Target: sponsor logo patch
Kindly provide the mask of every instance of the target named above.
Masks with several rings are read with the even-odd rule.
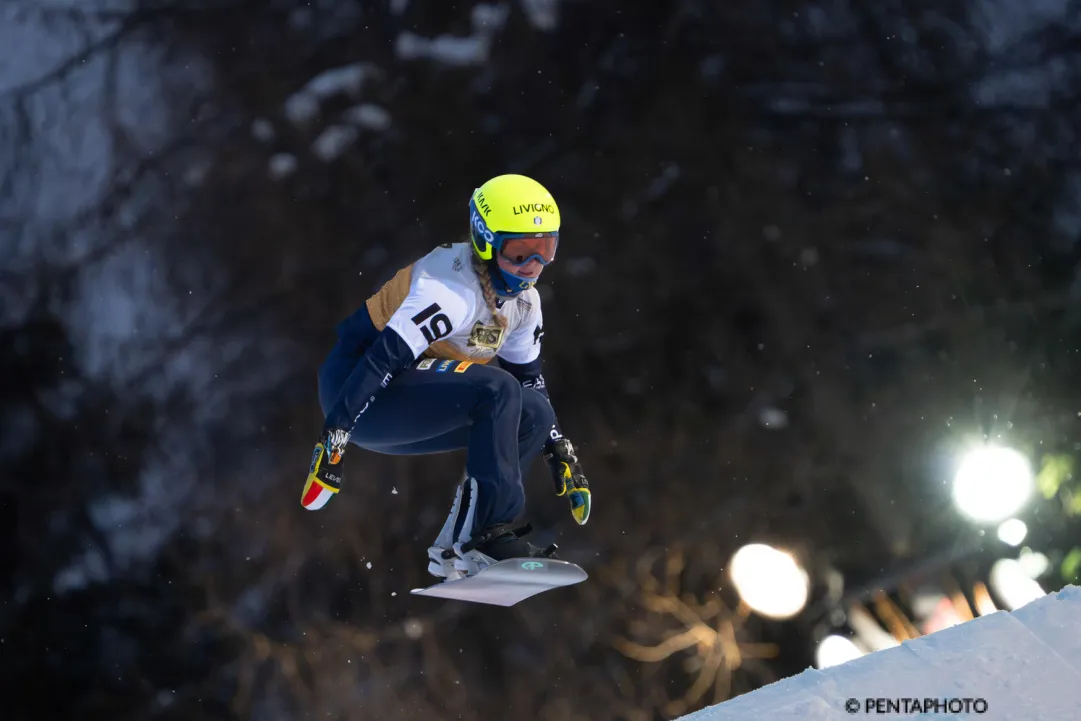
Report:
[[[478,321],[473,327],[467,342],[467,346],[495,349],[499,349],[503,342],[505,329],[497,325],[493,326],[485,325]]]

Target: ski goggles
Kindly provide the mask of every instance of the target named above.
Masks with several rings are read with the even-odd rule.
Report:
[[[545,266],[554,260],[559,238],[558,231],[548,233],[518,234],[496,234],[499,239],[499,254],[504,261],[515,266],[521,266],[535,259]]]

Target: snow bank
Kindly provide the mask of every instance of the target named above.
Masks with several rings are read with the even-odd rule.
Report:
[[[1081,718],[1081,588],[1072,586],[1010,612],[1001,611],[822,671],[812,669],[712,707],[681,717],[681,721],[837,721],[863,718],[886,719],[929,719],[956,721],[961,719],[1051,721]]]

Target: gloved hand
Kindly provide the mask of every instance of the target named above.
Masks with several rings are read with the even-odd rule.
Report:
[[[591,494],[588,482],[584,475],[573,446],[568,439],[562,438],[547,445],[542,453],[552,475],[557,496],[568,496],[572,515],[580,526],[588,521],[591,509]]]
[[[301,499],[302,506],[309,510],[320,510],[340,489],[344,476],[343,466],[344,452],[350,433],[340,429],[324,430],[314,448],[311,463]]]

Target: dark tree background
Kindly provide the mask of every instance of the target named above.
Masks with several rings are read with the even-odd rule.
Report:
[[[1078,444],[1078,263],[1081,258],[1081,3],[1060,2],[759,2],[544,0],[509,2],[154,0],[57,4],[3,0],[0,18],[0,533],[0,686],[9,719],[628,719],[670,718],[805,669],[830,614],[925,565],[975,579],[1001,550],[950,507],[948,482],[960,447],[983,438],[1006,441],[1032,456],[1044,494],[1029,510],[1030,542],[1053,562],[1040,581],[1048,590],[1075,579],[1078,494],[1072,471]],[[341,496],[319,513],[304,513],[297,501],[320,420],[314,376],[340,321],[406,262],[466,232],[468,194],[490,175],[529,173],[553,191],[564,217],[560,260],[544,274],[546,377],[565,431],[579,446],[596,498],[591,523],[577,528],[538,464],[528,482],[529,512],[540,535],[590,571],[590,582],[505,610],[413,598],[408,591],[427,582],[424,552],[444,518],[464,457],[388,458],[354,450]],[[791,623],[766,622],[741,608],[724,571],[731,553],[750,540],[784,544],[812,573],[812,604]]]

